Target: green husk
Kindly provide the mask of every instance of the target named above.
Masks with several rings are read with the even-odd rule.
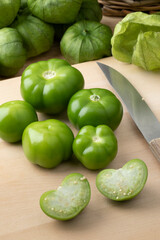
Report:
[[[150,15],[145,13],[139,12],[134,12],[136,13],[131,13],[127,15],[124,19],[117,24],[114,30],[113,36],[111,40],[112,48],[112,54],[117,60],[129,63],[132,63],[145,69],[149,71],[154,70],[160,69],[160,46],[159,42],[160,28],[160,15],[152,14]]]
[[[31,15],[19,15],[12,25],[13,28],[17,29],[18,33],[19,32],[23,39],[25,48],[26,48],[27,52],[27,56],[28,58],[39,55],[40,54],[49,50],[53,44],[54,36],[54,30],[53,26],[47,23],[46,23],[39,19]]]
[[[23,45],[23,41],[20,35],[17,30],[12,28],[6,27],[7,28],[0,29],[0,74],[2,76],[11,76],[17,73],[19,69],[23,66],[26,60],[26,50]]]
[[[20,7],[21,1],[22,0],[12,0],[8,1],[4,0],[0,0],[0,29],[4,27],[6,27],[10,25],[14,20]]]
[[[102,10],[100,6],[100,5],[97,0],[83,0],[82,3],[80,10],[76,19],[76,21],[84,20],[88,20],[100,22],[102,18]]]
[[[99,59],[105,56],[110,56],[111,54],[111,42],[112,32],[109,26],[100,23],[95,21],[90,21],[84,20],[76,23],[67,29],[62,38],[60,43],[61,53],[70,64],[73,64],[88,61]]]

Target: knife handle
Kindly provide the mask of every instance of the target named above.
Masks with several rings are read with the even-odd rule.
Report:
[[[151,140],[149,144],[150,146],[151,151],[152,151],[156,158],[160,161],[160,138],[155,139]]]

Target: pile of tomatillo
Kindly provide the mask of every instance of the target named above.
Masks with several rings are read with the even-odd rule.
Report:
[[[4,76],[7,77],[15,75],[24,65],[27,59],[37,56],[52,49],[54,44],[54,40],[58,42],[58,45],[64,58],[71,64],[88,61],[111,55],[111,42],[112,32],[109,26],[100,23],[102,16],[102,10],[97,0],[66,0],[68,1],[60,0],[9,0],[11,1],[2,0],[0,2],[0,76]]]
[[[24,71],[21,78],[21,94],[24,100],[16,100],[4,103],[0,107],[0,137],[4,140],[11,143],[22,141],[22,145],[26,158],[31,162],[45,168],[54,168],[64,161],[71,159],[73,153],[86,168],[93,170],[101,170],[96,177],[96,185],[98,190],[105,196],[116,201],[122,201],[130,199],[136,196],[143,188],[147,179],[147,165],[141,160],[137,159],[131,160],[118,170],[112,169],[103,169],[117,156],[118,144],[114,131],[119,125],[121,121],[123,113],[122,104],[112,92],[106,89],[102,88],[83,89],[84,85],[84,78],[80,71],[72,66],[67,61],[60,59],[51,59],[47,61],[42,61],[29,65]],[[90,200],[91,191],[89,182],[81,173],[72,173],[65,178],[60,186],[55,190],[45,192],[40,199],[40,205],[43,211],[50,217],[61,220],[67,220],[73,218],[83,210],[88,204]],[[68,119],[73,126],[79,130],[75,137],[70,127],[64,122],[52,117],[64,111],[67,112]],[[48,119],[43,121],[38,121],[37,112],[48,114]]]

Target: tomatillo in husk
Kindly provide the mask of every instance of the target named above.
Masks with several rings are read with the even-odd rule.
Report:
[[[61,40],[60,45],[61,52],[62,54],[69,63],[72,64],[99,59],[105,56],[111,56],[111,43],[112,31],[109,26],[100,23],[95,21],[81,20],[83,21],[79,21],[68,28],[65,32]]]
[[[0,29],[0,74],[2,76],[11,76],[17,73],[22,66],[23,68],[24,63],[26,62],[27,56],[26,50],[24,47],[23,41],[21,36],[20,35],[17,30],[9,27],[4,28]]]
[[[68,1],[60,0],[35,0],[28,0],[28,5],[29,9],[33,15],[37,17],[46,22],[51,23],[59,23],[57,24],[64,23],[72,23],[74,22],[79,11],[81,6],[82,0],[66,0]]]
[[[9,26],[14,20],[20,7],[21,1],[22,0],[12,0],[8,1],[4,0],[1,0],[0,3],[0,28],[3,28]]]
[[[27,51],[27,56],[28,58],[36,56],[41,54],[42,53],[47,51],[52,47],[54,39],[54,30],[53,26],[47,23],[46,23],[39,19],[31,15],[27,15],[23,14],[25,15],[18,15],[16,19],[12,25],[11,26],[17,30],[23,39],[24,45]]]

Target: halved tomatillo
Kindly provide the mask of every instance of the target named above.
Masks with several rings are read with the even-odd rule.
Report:
[[[50,217],[55,219],[62,220],[68,220],[73,218],[79,214],[88,204],[90,200],[91,194],[90,186],[88,180],[82,174],[78,173],[72,173],[67,176],[64,179],[59,187],[55,190],[48,191],[42,194],[41,198],[40,199],[40,206],[43,212]]]
[[[148,170],[146,165],[143,160],[137,159],[133,159],[129,161],[121,168],[116,170],[114,169],[106,169],[100,172],[97,176],[96,180],[96,184],[97,188],[102,194],[110,199],[117,201],[121,201],[128,200],[133,198],[141,192],[144,187],[145,184],[148,176]]]

